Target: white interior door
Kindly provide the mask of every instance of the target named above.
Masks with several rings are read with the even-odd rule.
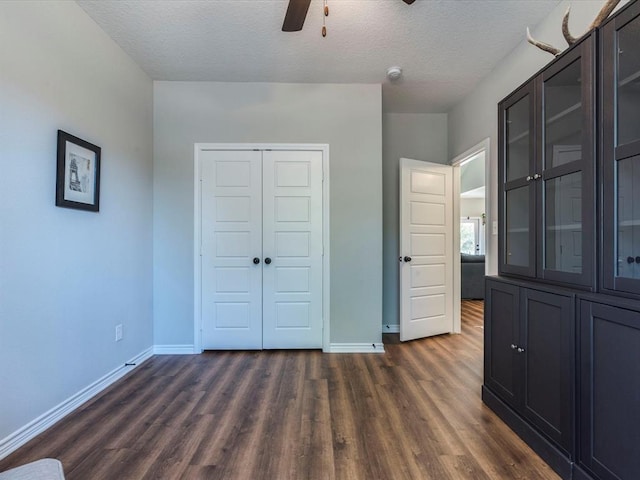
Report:
[[[453,323],[453,221],[453,167],[449,166],[401,158],[400,163],[400,304],[400,340],[405,341],[423,337],[452,332],[454,328]]]
[[[258,151],[202,151],[201,156],[201,255],[202,293],[201,297],[202,325],[202,349],[262,349],[262,153]],[[260,263],[254,264],[254,258],[260,259]]]
[[[263,255],[271,259],[271,263],[263,265],[263,348],[322,348],[322,152],[318,151],[265,151],[263,155]]]
[[[201,152],[201,294],[202,349],[323,348],[323,151],[308,151],[210,150]]]

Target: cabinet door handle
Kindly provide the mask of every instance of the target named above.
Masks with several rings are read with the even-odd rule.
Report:
[[[534,173],[533,179],[536,180],[542,177],[541,176],[541,175],[537,173],[535,175]]]
[[[520,347],[518,347],[517,350],[518,353],[522,353],[525,352],[525,349]]]
[[[534,178],[533,176],[529,175],[526,177],[526,181],[528,181],[528,182],[533,180]]]
[[[517,345],[513,344],[511,344],[511,349],[515,350],[516,349],[518,348]]]

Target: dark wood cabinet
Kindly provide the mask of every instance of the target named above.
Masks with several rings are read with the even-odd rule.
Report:
[[[583,480],[640,480],[640,0],[628,2],[598,30],[591,32],[498,104],[499,277],[488,277],[486,284],[485,323],[485,374],[482,399],[562,477]]]
[[[499,104],[499,226],[499,274],[542,279],[549,282],[589,287],[594,284],[595,210],[594,160],[595,156],[595,32],[586,37]]]
[[[514,408],[519,408],[519,399],[521,395],[518,387],[521,374],[516,364],[517,356],[516,347],[520,339],[520,288],[512,284],[496,281],[488,277],[485,284],[485,317],[484,330],[485,338],[484,361],[484,384],[509,405]]]
[[[570,295],[562,295],[529,288],[521,288],[523,310],[522,319],[524,328],[521,337],[523,367],[523,383],[522,402],[523,414],[548,437],[569,453],[571,450],[573,437],[571,417],[572,409],[572,387],[575,342],[574,337],[574,297]]]
[[[572,450],[573,440],[572,403],[573,399],[572,380],[574,376],[574,296],[570,293],[555,293],[526,285],[488,278],[486,283],[485,312],[485,385],[498,397],[534,426],[541,433],[569,455]]]
[[[603,228],[602,283],[603,290],[616,294],[640,296],[640,2],[634,2],[601,29],[602,85],[602,169],[603,175],[602,198],[602,224]]]
[[[603,480],[640,479],[640,305],[618,306],[611,301],[605,302],[582,299],[579,304],[580,325],[579,329],[580,341],[580,385],[579,460],[581,465],[595,477]]]

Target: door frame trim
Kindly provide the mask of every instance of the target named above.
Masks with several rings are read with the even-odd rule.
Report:
[[[331,351],[330,336],[330,204],[329,144],[321,144],[239,143],[194,143],[194,150],[194,241],[193,245],[194,297],[193,301],[194,347],[194,353],[202,353],[202,303],[201,288],[202,284],[201,269],[201,236],[202,232],[201,215],[200,152],[215,150],[252,150],[256,151],[273,150],[290,151],[294,150],[307,151],[321,151],[323,160],[322,171],[323,171],[322,188],[323,198],[322,203],[323,235],[322,286],[323,352]]]

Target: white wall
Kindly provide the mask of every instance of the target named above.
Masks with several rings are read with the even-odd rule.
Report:
[[[403,157],[443,164],[448,163],[447,146],[447,114],[410,114],[391,113],[383,115],[383,247],[384,254],[383,271],[383,325],[399,325],[399,305],[398,301],[399,273],[399,159]]]
[[[527,33],[523,31],[522,36],[523,40],[501,62],[464,100],[449,112],[448,126],[449,140],[449,156],[453,158],[487,138],[491,138],[490,167],[490,177],[487,183],[490,205],[487,223],[490,232],[492,221],[498,221],[497,190],[497,103],[553,59],[552,55],[546,53],[527,43],[525,37]],[[565,48],[566,44],[562,36],[561,29],[562,18],[569,4],[571,5],[570,30],[574,36],[582,36],[604,3],[604,0],[583,0],[579,2],[570,2],[565,0],[561,2],[543,22],[531,31],[536,39],[555,45],[559,48]],[[497,236],[489,234],[488,257],[494,260],[488,265],[488,274],[497,274]]]
[[[89,18],[75,2],[0,2],[0,7],[0,287],[0,446],[19,429],[151,346],[152,340],[152,82]],[[66,131],[102,147],[102,168],[100,213],[94,213],[55,207],[57,129]],[[114,342],[115,324],[124,323],[124,341]]]
[[[484,151],[483,151],[460,167],[460,192],[462,193],[477,189],[486,185],[485,172],[485,159],[486,155]]]
[[[460,217],[481,217],[483,213],[485,213],[485,198],[460,198]]]
[[[154,279],[155,345],[193,345],[193,231],[193,168],[194,142],[253,143],[326,143],[330,145],[331,313],[331,343],[376,343],[381,341],[380,327],[382,306],[382,162],[381,85],[338,85],[189,82],[154,82]]]

